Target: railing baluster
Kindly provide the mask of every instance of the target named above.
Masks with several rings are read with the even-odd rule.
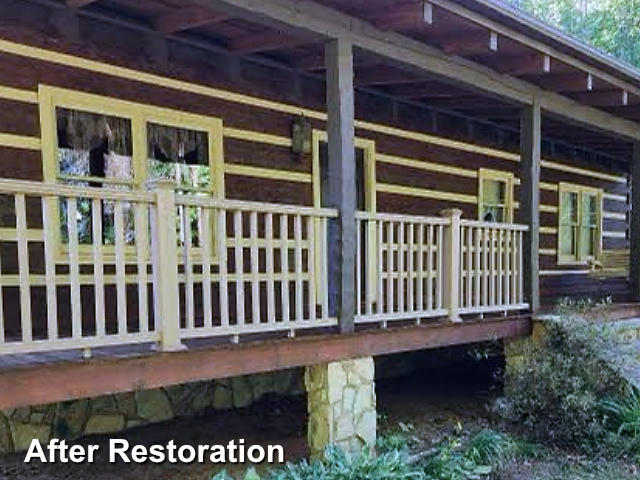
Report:
[[[504,244],[503,239],[504,235],[504,231],[501,229],[497,231],[497,246],[496,250],[497,264],[497,272],[496,305],[503,305],[503,273],[504,267],[503,263],[504,249]]]
[[[94,308],[96,320],[96,336],[100,338],[106,336],[105,301],[105,294],[104,273],[103,248],[102,200],[93,198],[92,203],[92,239],[93,243],[92,247],[94,282],[94,296],[95,306]]]
[[[308,285],[309,299],[308,303],[309,307],[309,315],[308,319],[311,321],[316,321],[316,306],[317,302],[316,297],[316,290],[315,261],[316,263],[315,255],[316,251],[315,249],[316,231],[315,233],[316,219],[312,216],[307,217],[307,241],[308,249],[307,247],[308,263]]]
[[[59,335],[58,326],[57,291],[56,273],[55,250],[57,246],[55,242],[54,228],[51,216],[58,213],[56,210],[57,202],[51,197],[43,196],[41,204],[44,240],[45,274],[47,305],[47,327],[49,340],[57,340]],[[0,341],[3,330],[1,327],[2,321],[1,305],[0,306]],[[0,290],[0,305],[2,302],[2,295]],[[100,303],[101,309],[105,303]]]
[[[147,262],[149,257],[148,230],[147,219],[148,208],[146,204],[138,203],[134,203],[134,224],[137,270],[139,328],[140,332],[145,333],[149,331],[148,304],[148,281]]]
[[[434,283],[438,283],[435,277],[437,273],[434,268],[434,255],[437,261],[439,249],[439,241],[434,241],[436,232],[434,232],[434,225],[429,224],[427,230],[427,241],[426,245],[427,249],[427,303],[426,310],[432,310],[435,304],[434,299]],[[439,285],[436,285],[436,290],[440,291]],[[436,229],[439,230],[442,226],[437,226]],[[441,307],[435,307],[439,309]]]
[[[267,321],[272,324],[276,322],[275,293],[275,278],[273,230],[273,214],[268,212],[265,216],[265,223],[266,253],[265,251],[266,259],[267,287]]]
[[[394,231],[394,222],[389,221],[387,225],[387,298],[387,313],[394,313],[395,309],[394,286],[394,240],[395,236]]]
[[[327,240],[327,230],[328,220],[324,216],[321,220],[320,237],[322,255],[320,264],[322,270],[321,274],[322,284],[322,318],[325,319],[329,317],[328,285],[328,257],[327,253],[328,249]]]
[[[236,287],[236,319],[238,326],[242,327],[246,323],[245,312],[244,278],[244,255],[243,240],[242,211],[236,210],[234,213],[234,241],[235,263]]]
[[[517,257],[518,245],[517,240],[518,232],[515,230],[511,232],[511,240],[512,244],[511,253],[511,285],[510,290],[511,294],[510,303],[515,304],[519,303],[517,296],[517,281],[520,274],[518,267],[517,261]]]
[[[302,230],[302,222],[301,215],[297,214],[294,218],[294,235],[295,267],[295,304],[296,320],[299,321],[304,320],[304,304],[303,261]]]
[[[259,325],[261,320],[260,297],[260,279],[259,262],[258,239],[258,215],[256,211],[252,211],[250,214],[250,258],[251,280],[251,293],[252,315],[252,323],[255,325]]]
[[[488,228],[482,227],[483,250],[482,285],[483,298],[482,305],[487,307],[489,304],[489,263],[490,241],[490,233]]]
[[[78,229],[78,221],[77,200],[74,196],[67,199],[68,229],[68,251],[70,282],[70,293],[72,320],[72,337],[77,339],[82,337],[81,298],[79,279],[79,252]]]
[[[289,279],[289,249],[288,240],[289,236],[288,231],[288,215],[283,213],[280,217],[280,231],[281,275],[281,290],[282,312],[282,322],[290,322],[290,303],[289,290],[290,286]]]
[[[425,249],[425,225],[420,222],[417,226],[418,230],[417,247],[417,299],[416,309],[421,312],[431,307],[429,306],[425,307],[424,283],[425,283],[424,261]],[[427,228],[431,227],[430,224]]]
[[[523,252],[522,248],[523,244],[523,233],[521,230],[518,234],[518,269],[519,273],[518,280],[518,303],[523,303],[524,299],[523,280]]]
[[[473,228],[474,234],[474,295],[473,306],[477,308],[481,306],[481,294],[480,290],[481,274],[481,247],[482,229],[478,227]]]
[[[405,247],[405,222],[399,222],[398,225],[398,312],[404,313],[405,309],[405,259],[404,255]]]
[[[504,266],[503,291],[503,304],[508,305],[512,303],[511,298],[510,284],[511,280],[511,269],[512,267],[510,262],[511,256],[511,236],[512,232],[507,229],[504,233],[504,237],[505,247],[503,264]]]
[[[212,279],[211,270],[212,262],[211,258],[212,254],[212,235],[211,210],[208,208],[199,208],[199,217],[200,233],[199,237],[202,253],[202,264],[203,278],[202,282],[203,302],[203,324],[205,328],[211,328],[213,324],[212,299]]]
[[[408,286],[407,290],[408,302],[408,310],[413,313],[416,309],[415,304],[414,283],[416,279],[414,268],[414,223],[410,222],[408,225],[408,239],[407,244],[408,258],[407,262],[408,264],[407,268],[408,272]]]
[[[229,327],[229,316],[228,275],[228,271],[227,224],[227,210],[224,208],[220,208],[217,213],[218,217],[215,235],[218,255],[219,271],[219,299],[221,322],[222,327]]]
[[[464,227],[466,230],[466,247],[467,251],[466,260],[466,301],[465,306],[470,309],[473,305],[473,258],[473,229],[470,225],[469,227]]]
[[[124,240],[124,223],[123,212],[124,206],[123,202],[118,200],[114,204],[115,247],[116,253],[115,262],[116,260],[116,284],[117,306],[117,311],[118,333],[122,335],[126,334],[128,330],[127,321],[127,307],[125,259]]]
[[[366,315],[370,317],[373,313],[373,305],[376,292],[378,288],[377,279],[381,274],[381,270],[376,268],[378,260],[378,252],[372,247],[371,243],[375,242],[377,235],[376,223],[372,219],[362,220],[365,226],[365,242],[364,247],[365,267],[366,311]],[[377,246],[380,243],[373,243]]]
[[[437,281],[436,286],[437,290],[436,301],[436,309],[439,310],[443,308],[444,290],[443,286],[444,270],[444,227],[439,224],[437,231],[438,238],[437,239],[437,248],[436,252],[437,258]]]
[[[20,304],[21,320],[22,342],[30,342],[32,339],[31,293],[29,281],[30,271],[28,245],[28,240],[25,194],[16,194],[15,199],[16,227],[18,254],[18,260],[20,291]]]
[[[181,218],[181,231],[183,247],[183,263],[185,282],[185,296],[186,310],[185,314],[186,320],[186,326],[189,331],[195,328],[195,308],[194,289],[193,268],[192,229],[190,212],[192,207],[184,206],[180,206]]]
[[[356,316],[362,316],[362,246],[363,245],[362,238],[362,220],[356,219],[356,292]]]
[[[385,253],[384,244],[384,225],[382,221],[378,219],[377,224],[377,241],[378,251],[377,266],[378,264],[377,275],[378,284],[377,287],[377,313],[381,314],[385,311],[384,306],[384,251]]]

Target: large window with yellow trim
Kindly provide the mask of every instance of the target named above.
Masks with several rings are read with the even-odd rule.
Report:
[[[559,183],[559,212],[558,243],[558,257],[559,263],[585,263],[599,256],[601,251],[602,235],[601,221],[602,215],[602,190],[600,189],[565,183]]]
[[[224,187],[222,140],[222,123],[220,119],[42,85],[39,90],[44,178],[47,182],[90,187],[106,187],[125,190],[146,190],[148,181],[161,178],[175,181],[177,191],[199,194],[222,196]],[[78,239],[81,244],[92,244],[91,201],[80,199],[78,203]],[[114,244],[112,204],[102,201],[103,243]],[[66,216],[67,210],[64,200],[60,205],[59,215],[52,216],[60,222],[59,232],[61,243],[66,243],[68,237]],[[133,228],[133,210],[125,210],[125,239]],[[189,215],[196,224],[201,220],[189,212],[179,212],[180,216]],[[192,232],[199,232],[201,228],[193,228]]]
[[[513,189],[514,181],[514,176],[512,173],[488,169],[479,169],[479,176],[478,215],[479,221],[505,223],[513,223],[514,197]]]

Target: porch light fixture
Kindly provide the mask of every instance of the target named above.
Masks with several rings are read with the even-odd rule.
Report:
[[[299,116],[294,119],[292,123],[292,129],[291,133],[292,137],[292,152],[300,158],[311,154],[312,148],[312,128],[310,122],[303,116]]]

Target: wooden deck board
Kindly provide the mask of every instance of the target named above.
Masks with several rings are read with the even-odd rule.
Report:
[[[336,334],[310,335],[302,338],[258,340],[237,345],[230,344],[214,345],[206,341],[194,342],[189,350],[173,353],[121,351],[110,349],[93,358],[84,360],[75,351],[14,357],[0,357],[0,408],[41,404],[113,393],[160,387],[196,381],[264,372],[365,356],[373,356],[526,336],[531,332],[530,317],[520,316],[483,321],[466,322],[461,324],[439,323],[426,325],[362,331],[351,334]]]

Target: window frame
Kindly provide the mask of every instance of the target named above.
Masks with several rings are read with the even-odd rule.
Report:
[[[587,265],[592,261],[596,260],[601,257],[603,248],[603,229],[602,225],[603,219],[603,189],[565,182],[560,182],[558,186],[557,248],[557,259],[558,265]],[[572,193],[577,194],[577,222],[576,256],[563,254],[561,249],[563,232],[562,225],[562,212],[564,204],[563,197],[567,193]],[[583,196],[588,195],[595,196],[596,218],[595,224],[596,238],[593,248],[593,255],[582,256],[582,220]]]
[[[479,221],[483,221],[482,215],[484,202],[484,184],[485,180],[491,180],[505,183],[505,195],[506,195],[504,207],[505,211],[505,220],[501,222],[494,222],[496,223],[513,224],[515,206],[514,193],[515,177],[513,173],[509,172],[485,168],[480,168],[478,172],[478,194],[477,215]]]
[[[225,190],[224,180],[223,122],[221,118],[207,116],[110,97],[40,84],[38,88],[38,97],[41,132],[41,145],[44,182],[56,185],[65,180],[59,170],[57,123],[56,108],[62,108],[128,119],[131,123],[132,147],[132,168],[133,176],[130,186],[133,191],[147,191],[148,155],[147,126],[150,122],[170,127],[194,130],[205,132],[208,137],[208,156],[211,173],[210,187],[208,191],[214,198],[223,199]],[[66,259],[68,255],[68,246],[62,241],[60,229],[60,220],[57,212],[50,212],[52,233],[56,248],[57,260]],[[79,244],[79,252],[82,260],[90,260],[92,256],[92,245]],[[104,245],[104,255],[109,259],[115,256],[115,247],[111,245]],[[126,250],[127,259],[135,255],[135,248],[127,245]],[[217,257],[217,248],[212,249],[214,261]],[[50,207],[57,208],[57,202]]]

